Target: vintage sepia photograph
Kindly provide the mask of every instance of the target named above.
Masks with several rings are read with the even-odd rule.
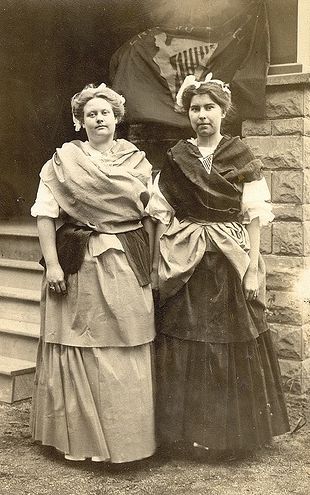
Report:
[[[310,0],[0,0],[0,362],[0,495],[310,495]]]

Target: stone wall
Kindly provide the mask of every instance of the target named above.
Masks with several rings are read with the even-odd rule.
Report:
[[[265,175],[271,191],[275,221],[262,231],[261,248],[267,265],[268,315],[270,325],[279,354],[281,370],[286,391],[293,393],[304,393],[310,389],[310,304],[307,300],[310,295],[310,270],[308,286],[303,296],[297,292],[296,285],[305,271],[310,268],[310,74],[305,74],[281,76],[269,76],[267,88],[266,120],[244,122],[242,128],[243,137],[256,156],[263,160],[265,168]]]

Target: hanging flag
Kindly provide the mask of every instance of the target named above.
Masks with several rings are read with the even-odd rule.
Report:
[[[264,116],[266,78],[269,65],[269,29],[265,0],[252,0],[248,5],[222,24],[202,27],[184,26],[162,28],[158,27],[149,29],[139,34],[116,51],[111,60],[110,73],[113,88],[126,97],[126,121],[131,122],[143,122],[147,121],[158,122],[181,127],[188,126],[188,117],[179,112],[175,100],[179,88],[187,75],[194,74],[197,80],[203,79],[208,72],[213,72],[213,78],[220,79],[231,84],[233,99],[241,118],[260,118]],[[206,20],[210,20],[206,12]]]

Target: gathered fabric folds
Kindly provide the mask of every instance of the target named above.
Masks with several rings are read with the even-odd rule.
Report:
[[[219,450],[242,449],[246,450],[263,446],[271,441],[272,437],[287,432],[289,428],[278,363],[273,348],[269,330],[254,340],[247,342],[223,343],[196,342],[179,339],[162,334],[157,339],[157,420],[159,441],[197,443],[209,449]]]
[[[168,153],[167,165],[160,174],[158,184],[161,196],[158,221],[168,218],[167,228],[160,238],[159,286],[160,309],[157,316],[157,422],[160,443],[181,442],[201,445],[207,449],[221,451],[255,449],[269,443],[273,436],[289,432],[289,424],[281,382],[281,375],[266,319],[266,272],[262,257],[258,255],[257,272],[257,290],[254,298],[247,298],[244,288],[244,278],[250,262],[250,237],[243,224],[257,218],[257,230],[261,215],[264,221],[273,219],[266,206],[263,215],[261,206],[269,199],[266,190],[254,194],[262,180],[262,163],[255,158],[245,143],[238,138],[223,137],[214,152],[211,171],[207,173],[201,163],[203,149],[192,142],[180,141]],[[154,205],[149,205],[149,211],[156,213],[156,195]],[[166,216],[164,201],[168,204]]]
[[[59,262],[65,275],[67,293],[59,294],[51,289],[46,271],[42,279],[40,340],[33,396],[32,421],[33,438],[62,452],[67,460],[84,460],[88,458],[96,462],[107,461],[114,463],[131,462],[151,456],[155,450],[155,433],[152,344],[155,334],[153,298],[150,283],[150,266],[148,236],[141,226],[149,196],[148,188],[151,178],[151,166],[144,153],[125,140],[115,140],[111,148],[103,154],[86,143],[78,141],[64,144],[43,167],[36,202],[32,210],[33,215],[59,219],[64,222],[56,234],[56,244]]]
[[[33,438],[45,445],[52,445],[62,452],[77,457],[91,458],[96,457],[103,461],[118,463],[127,462],[148,457],[155,452],[153,386],[150,370],[153,365],[152,343],[134,347],[94,348],[85,348],[45,343],[41,340],[39,346],[31,422]]]

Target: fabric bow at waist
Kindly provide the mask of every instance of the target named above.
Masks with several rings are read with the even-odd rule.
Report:
[[[193,223],[189,220],[185,220],[180,222],[175,218],[173,223],[161,237],[160,242],[160,249],[161,257],[159,265],[159,286],[161,305],[170,297],[177,293],[182,287],[189,280],[195,269],[202,259],[210,243],[219,251],[223,253],[228,259],[237,272],[242,281],[249,265],[250,260],[248,252],[250,248],[248,234],[244,226],[236,222],[216,223]]]

